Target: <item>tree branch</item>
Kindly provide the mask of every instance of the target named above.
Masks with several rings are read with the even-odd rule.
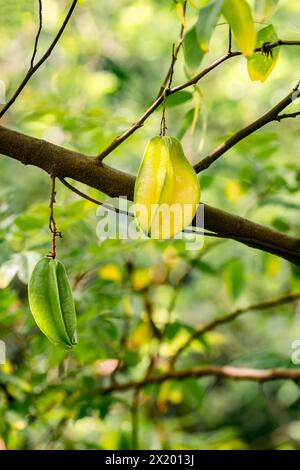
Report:
[[[143,126],[144,123],[147,119],[160,105],[163,101],[164,93],[161,93],[156,99],[138,120],[122,134],[114,139],[100,154],[97,158],[98,162],[102,162],[104,158],[108,155],[121,144],[129,137],[138,129]],[[209,73],[212,70],[222,63],[235,55],[240,55],[240,53],[231,53],[223,56],[215,61],[198,75],[194,79],[190,80],[179,86],[166,90],[166,97],[179,91],[192,85],[196,83],[203,77]]]
[[[277,119],[276,120],[280,121],[284,119],[291,118],[295,118],[299,116],[300,116],[300,111],[297,112],[296,112],[288,114],[279,114],[281,115],[277,116]]]
[[[164,92],[164,90],[170,86],[169,83],[171,82],[175,64],[177,60],[179,52],[183,42],[183,39],[185,27],[184,23],[183,25],[182,23],[176,48],[172,51],[172,56],[171,63],[161,86],[158,93],[157,98]],[[186,10],[186,6],[187,2],[185,1],[184,0],[183,7],[183,13],[185,17]]]
[[[98,155],[98,162],[100,163],[115,149],[141,127],[151,114],[159,107],[163,100],[164,96],[164,90],[149,107],[139,119],[122,134],[118,136]],[[177,86],[165,91],[166,97],[198,83],[201,79],[224,62],[234,57],[243,55],[238,51],[234,52],[228,51],[226,54],[216,60],[193,78]],[[273,43],[268,44],[267,47],[270,50],[275,47],[287,45],[300,45],[300,41],[290,41],[280,40]],[[264,45],[255,49],[255,52],[262,52],[266,50],[266,45]]]
[[[236,380],[246,380],[259,382],[263,382],[282,379],[289,380],[300,380],[300,368],[296,369],[275,368],[266,370],[262,369],[255,369],[243,367],[221,366],[208,365],[210,366],[196,367],[177,371],[173,371],[155,376],[151,376],[139,381],[130,381],[122,383],[118,383],[108,387],[100,388],[99,392],[103,393],[120,392],[132,389],[140,389],[150,384],[160,384],[169,380],[178,380],[180,381],[191,377],[198,378],[210,376],[221,378],[226,378]]]
[[[290,117],[295,117],[299,115],[299,113],[280,115],[281,110],[282,111],[293,102],[300,97],[299,83],[296,88],[275,106],[261,117],[249,125],[234,134],[230,138],[220,145],[193,167],[198,173],[206,169],[214,162],[235,145],[242,140],[267,124],[273,121],[278,121]]]
[[[293,294],[289,294],[276,299],[255,304],[249,306],[244,308],[240,308],[228,314],[216,319],[205,325],[203,325],[196,329],[194,331],[183,345],[176,352],[171,359],[170,364],[171,368],[174,367],[175,363],[179,357],[190,345],[195,339],[209,331],[213,330],[221,325],[225,324],[234,320],[241,315],[248,312],[252,311],[263,310],[267,310],[275,307],[293,302],[300,299],[300,292],[298,292]]]
[[[38,45],[39,39],[42,29],[42,0],[38,0],[39,6],[39,25],[37,33],[35,40],[33,52],[30,64],[30,68],[33,68],[34,66],[34,62],[37,52]]]
[[[51,44],[47,50],[38,62],[34,66],[33,63],[35,58],[38,39],[39,39],[40,32],[38,32],[35,43],[33,55],[31,60],[31,64],[29,69],[27,73],[15,92],[6,104],[0,111],[0,119],[2,118],[18,97],[36,71],[38,70],[51,54],[63,33],[71,17],[76,5],[78,0],[73,0],[73,1],[63,23],[57,34]],[[40,29],[41,27],[41,19],[40,21]]]
[[[132,201],[135,177],[105,165],[99,165],[95,157],[90,157],[20,133],[0,126],[0,153],[23,163],[33,165],[42,169],[48,173],[62,179],[68,177],[97,189],[112,197],[126,196]],[[204,212],[205,228],[221,237],[233,239],[253,248],[257,248],[264,251],[275,254],[295,264],[300,266],[300,239],[295,238],[250,221],[246,219],[204,204]]]

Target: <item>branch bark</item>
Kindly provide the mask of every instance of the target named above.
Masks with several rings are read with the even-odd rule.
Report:
[[[173,371],[155,376],[151,376],[139,381],[130,381],[122,383],[118,383],[111,386],[99,389],[100,393],[120,392],[132,389],[140,389],[150,384],[160,384],[169,380],[183,380],[191,377],[198,378],[209,376],[220,378],[226,378],[236,380],[246,380],[258,382],[263,382],[282,379],[289,380],[300,380],[300,369],[293,369],[275,368],[266,370],[262,369],[242,368],[227,366],[218,366],[210,365],[208,366],[198,367],[177,371]]]
[[[141,127],[148,118],[158,107],[162,103],[164,96],[164,91],[166,97],[198,83],[201,79],[224,62],[234,57],[240,56],[243,54],[239,51],[232,52],[230,49],[227,53],[216,60],[206,68],[189,80],[175,87],[166,90],[162,90],[155,100],[138,120],[123,133],[115,138],[98,156],[98,162],[100,163],[115,149]],[[288,46],[295,46],[300,45],[300,41],[291,41],[279,40],[275,42],[267,45],[268,51],[276,47],[287,45]],[[266,45],[264,45],[255,49],[255,52],[266,52]]]
[[[280,121],[287,118],[296,118],[300,113],[280,114],[285,108],[300,97],[300,89],[298,84],[297,87],[275,106],[261,117],[249,125],[237,132],[233,135],[204,158],[194,167],[198,173],[206,169],[225,153],[239,142],[267,124],[273,121]]]
[[[101,191],[112,197],[126,196],[132,201],[135,177],[105,165],[99,165],[96,157],[90,157],[20,133],[0,126],[0,153],[21,162],[26,165],[30,164],[42,169],[51,175],[61,178],[68,177]],[[257,248],[264,251],[275,254],[295,264],[300,266],[300,239],[292,237],[240,217],[210,206],[204,205],[205,228],[223,237],[233,239],[253,248]]]
[[[34,50],[29,70],[20,84],[17,89],[7,103],[3,107],[0,111],[0,120],[8,110],[13,104],[21,93],[31,78],[34,74],[41,66],[47,59],[51,54],[63,33],[69,21],[76,6],[78,0],[73,0],[68,12],[62,25],[54,39],[47,50],[38,62],[34,66],[33,64],[37,50],[37,46],[42,25],[41,20],[42,16],[41,9],[41,2],[40,5],[40,24],[38,32],[35,41]]]
[[[171,359],[170,364],[172,368],[179,357],[190,345],[195,339],[209,331],[234,320],[243,314],[252,311],[258,311],[267,310],[278,306],[287,304],[293,302],[300,299],[300,293],[298,292],[293,294],[289,294],[273,300],[257,303],[244,308],[239,308],[229,314],[227,314],[195,329],[188,339],[177,351]]]

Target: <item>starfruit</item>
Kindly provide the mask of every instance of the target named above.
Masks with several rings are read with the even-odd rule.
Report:
[[[172,237],[186,228],[194,218],[200,199],[200,185],[194,169],[185,156],[180,142],[174,137],[158,136],[151,139],[146,148],[136,181],[134,194],[135,214],[138,225],[150,238],[162,239]]]
[[[66,272],[62,263],[55,259],[43,258],[36,264],[29,282],[28,291],[30,308],[36,323],[39,328],[53,344],[64,349],[70,349],[77,343],[76,324],[76,314],[72,292]]]

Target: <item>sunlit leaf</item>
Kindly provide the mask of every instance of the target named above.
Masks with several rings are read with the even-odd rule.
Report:
[[[213,30],[221,11],[223,0],[213,0],[205,6],[199,10],[198,19],[196,24],[196,28],[198,43],[200,48],[203,52],[207,52],[209,47],[209,43]]]
[[[186,23],[185,19],[185,15],[183,3],[181,1],[176,4],[176,9],[177,15],[183,27],[184,25],[184,28]]]
[[[245,279],[244,278],[244,268],[241,260],[237,259],[232,259],[228,264],[225,269],[225,274],[224,272],[225,280],[225,284],[228,291],[234,300],[240,296],[240,295],[244,286]]]
[[[184,90],[180,92],[169,95],[166,101],[166,106],[169,108],[177,106],[185,103],[189,101],[193,98],[193,94]]]
[[[131,283],[133,287],[133,289],[137,291],[141,291],[145,289],[151,282],[152,278],[152,274],[150,269],[146,268],[139,268],[135,270],[134,270],[132,274],[131,275]]]
[[[235,179],[231,179],[226,182],[224,190],[225,191],[225,195],[228,200],[232,202],[236,202],[240,200],[243,196],[244,192],[242,187],[239,181]]]
[[[18,271],[18,265],[15,258],[13,258],[2,264],[0,268],[0,289],[3,289],[7,287],[10,283]]]
[[[251,80],[264,82],[269,76],[273,70],[276,65],[279,58],[280,48],[276,47],[271,50],[268,54],[261,52],[254,53],[251,57],[248,58],[248,72]],[[263,44],[275,42],[279,39],[273,25],[269,25],[259,31],[257,35],[257,41],[256,46],[260,48]]]
[[[255,47],[256,39],[256,35],[254,23],[250,7],[246,0],[225,0],[222,8],[222,12],[224,16],[231,28],[236,41],[242,52],[247,58],[252,55]]]
[[[189,1],[189,5],[194,8],[197,9],[198,9],[205,5],[210,1],[208,0],[187,0]]]
[[[279,2],[279,0],[255,0],[255,10],[256,20],[259,22],[263,22],[266,20],[275,13],[277,7]]]
[[[282,266],[281,260],[280,258],[273,255],[266,254],[265,258],[264,256],[265,262],[265,269],[268,276],[272,277],[276,276],[280,273]]]
[[[111,281],[118,283],[122,281],[122,275],[120,270],[118,266],[113,264],[108,264],[101,266],[99,270],[99,277],[104,280]]]
[[[196,25],[192,26],[187,32],[184,37],[183,43],[183,47],[185,62],[189,70],[196,70],[200,65],[204,55],[204,51],[200,49],[198,42],[197,29]]]

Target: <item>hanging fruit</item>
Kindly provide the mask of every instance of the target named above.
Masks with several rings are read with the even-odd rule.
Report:
[[[151,238],[161,239],[173,237],[190,224],[194,217],[200,200],[200,187],[196,172],[185,156],[180,142],[175,137],[158,136],[151,139],[146,148],[136,181],[134,194],[135,214],[138,225]]]
[[[77,343],[76,326],[76,313],[71,289],[65,269],[62,263],[56,259],[43,258],[36,264],[29,283],[29,300],[30,308],[37,325],[50,341],[56,345],[65,349],[70,349]]]

